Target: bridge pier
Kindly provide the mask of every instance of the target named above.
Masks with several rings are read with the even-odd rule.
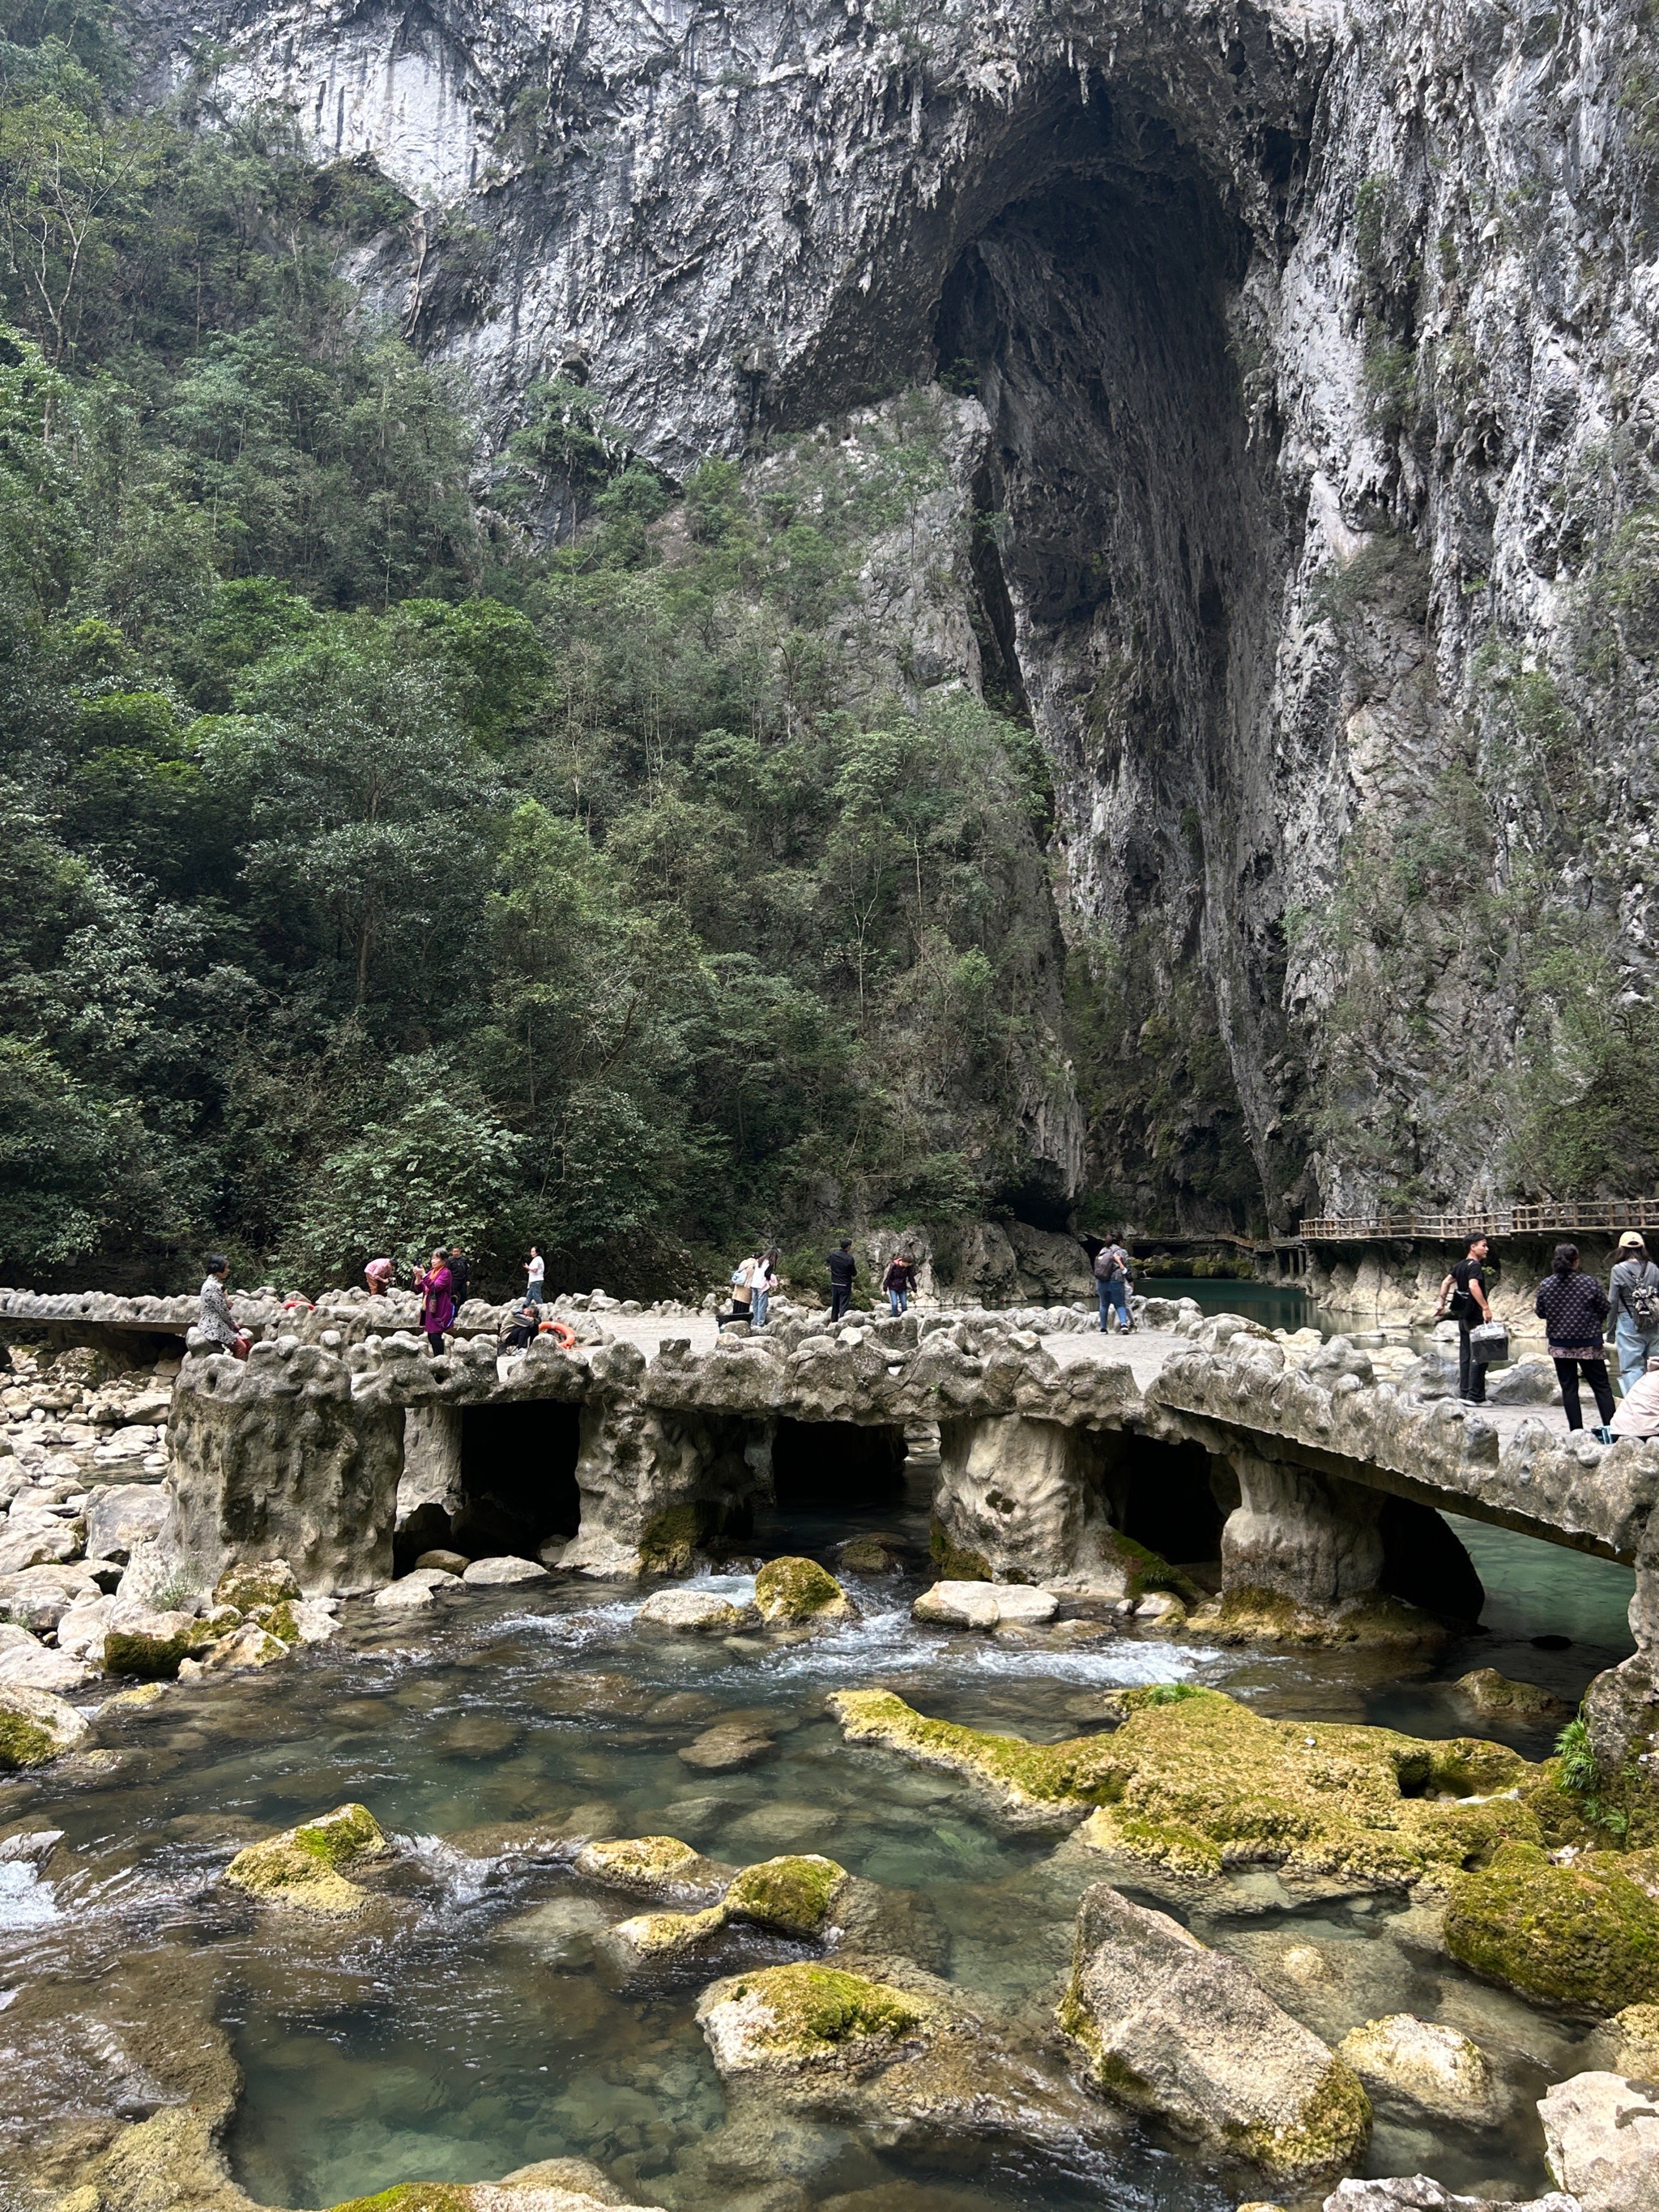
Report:
[[[1224,1595],[1258,1589],[1289,1600],[1301,1610],[1317,1614],[1352,1599],[1372,1595],[1381,1588],[1386,1554],[1381,1529],[1382,1493],[1242,1449],[1227,1454],[1238,1481],[1242,1499],[1222,1528],[1222,1567]]]
[[[575,1474],[580,1497],[580,1526],[560,1564],[597,1577],[684,1571],[712,1538],[746,1534],[757,1502],[770,1495],[773,1420],[692,1410],[660,1408],[629,1398],[607,1395],[583,1405]]]
[[[1102,1453],[1099,1439],[1087,1431],[1013,1414],[940,1423],[940,1462],[933,1508],[935,1551],[947,1573],[983,1574],[992,1580],[1040,1583],[1081,1577],[1097,1580],[1108,1571],[1103,1548],[1111,1532],[1100,1487]]]
[[[1593,1754],[1605,1783],[1659,1801],[1659,1508],[1650,1518],[1637,1554],[1635,1590],[1627,1615],[1638,1650],[1630,1659],[1594,1678],[1582,1706]]]

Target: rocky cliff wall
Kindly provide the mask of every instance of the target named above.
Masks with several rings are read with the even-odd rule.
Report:
[[[195,93],[205,115],[266,99],[291,105],[321,156],[373,159],[411,198],[411,220],[365,253],[356,273],[426,347],[466,366],[497,438],[533,378],[562,368],[591,378],[643,451],[668,470],[939,375],[985,410],[971,595],[977,647],[944,655],[939,680],[994,683],[1029,710],[1054,763],[1057,874],[1096,1184],[1191,1220],[1632,1179],[1649,1171],[1639,1131],[1604,1106],[1644,1050],[1650,766],[1643,735],[1659,627],[1659,535],[1650,479],[1656,398],[1652,149],[1659,141],[1659,58],[1635,0],[1555,8],[1463,0],[1431,9],[1191,4],[831,5],[415,7],[143,0],[157,92],[209,39],[231,55]]]

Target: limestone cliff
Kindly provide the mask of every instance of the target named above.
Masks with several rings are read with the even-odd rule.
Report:
[[[1193,1220],[1635,1178],[1650,1171],[1637,1136],[1595,1115],[1644,1042],[1651,767],[1644,733],[1659,634],[1653,149],[1659,146],[1659,54],[1636,0],[1452,0],[1435,9],[1167,0],[806,0],[623,4],[140,0],[156,96],[210,43],[228,56],[191,93],[205,118],[263,100],[289,104],[321,156],[372,159],[413,203],[410,222],[364,252],[357,275],[428,348],[466,367],[498,439],[531,380],[564,367],[592,380],[642,451],[668,471],[936,378],[984,410],[982,435],[957,417],[956,452],[975,452],[970,601],[915,681],[984,683],[1027,708],[1053,763],[1056,877],[1097,1184]],[[1559,1109],[1584,1092],[1589,1137],[1566,1145]],[[1065,1102],[1054,1155],[1076,1149]]]

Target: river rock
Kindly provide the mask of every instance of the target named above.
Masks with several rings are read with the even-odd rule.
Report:
[[[86,1546],[88,1556],[125,1563],[139,1543],[153,1540],[160,1534],[169,1507],[167,1494],[155,1484],[119,1484],[100,1487],[93,1493],[88,1506]]]
[[[0,1685],[0,1772],[41,1765],[64,1753],[79,1749],[89,1733],[85,1717],[58,1695],[14,1684]]]
[[[16,1513],[0,1524],[0,1577],[11,1577],[38,1566],[65,1563],[78,1558],[84,1549],[83,1526],[79,1521],[46,1516],[18,1524]]]
[[[62,1696],[80,1688],[94,1678],[96,1669],[82,1659],[60,1649],[50,1649],[31,1637],[24,1644],[0,1648],[0,1688],[10,1684]]]
[[[1368,2180],[1345,2179],[1326,2199],[1321,2212],[1582,2212],[1577,2198],[1553,2192],[1544,2197],[1522,2203],[1455,2194],[1429,2177],[1421,2176]]]
[[[1489,2063],[1479,2046],[1455,2029],[1404,2012],[1367,2022],[1348,2033],[1336,2049],[1369,2089],[1390,2094],[1436,2115],[1455,2120],[1476,2121],[1492,2116],[1501,2101]]]
[[[414,1573],[392,1583],[375,1593],[373,1602],[376,1608],[391,1611],[418,1609],[433,1606],[435,1599],[430,1578],[426,1574]]]
[[[1659,2087],[1611,2073],[1589,2072],[1552,2087],[1537,2106],[1545,2131],[1547,2160],[1553,2177],[1577,2199],[1584,2212],[1659,2212]]]
[[[1127,2104],[1158,2113],[1180,2133],[1212,2143],[1285,2179],[1305,2182],[1347,2163],[1364,2139],[1371,2116],[1364,2092],[1347,2063],[1273,2002],[1239,1960],[1206,1947],[1169,1916],[1134,1905],[1105,1883],[1087,1890],[1079,1908],[1072,1977],[1057,2016],[1062,2031],[1079,2047],[1099,2085]]]
[[[365,1807],[348,1802],[315,1819],[238,1852],[227,1871],[225,1880],[260,1899],[329,1917],[347,1917],[365,1908],[368,1894],[343,1872],[383,1856],[388,1849],[386,1836]]]
[[[179,1675],[180,1680],[194,1680],[208,1675],[258,1670],[288,1657],[290,1646],[253,1621],[248,1621],[205,1646],[200,1658],[186,1658],[180,1662]]]
[[[735,1721],[720,1723],[678,1751],[678,1759],[690,1766],[707,1771],[728,1771],[754,1764],[775,1749],[775,1740],[757,1724]]]
[[[700,1906],[720,1902],[726,1884],[720,1869],[690,1846],[675,1838],[659,1836],[594,1841],[582,1847],[574,1862],[577,1872],[598,1884],[670,1903]]]
[[[106,1629],[102,1657],[106,1672],[151,1680],[176,1677],[183,1659],[195,1655],[212,1635],[207,1623],[195,1615],[175,1610],[153,1611],[137,1606],[119,1608]]]
[[[1625,2008],[1609,2022],[1607,2030],[1615,2051],[1614,2063],[1608,2070],[1644,2080],[1659,2081],[1659,2004],[1638,2004]]]
[[[1538,1723],[1563,1722],[1571,1717],[1571,1710],[1566,1702],[1537,1685],[1514,1680],[1492,1668],[1480,1668],[1462,1676],[1455,1686],[1458,1694],[1476,1711],[1486,1717],[1499,1717]]]
[[[912,1617],[927,1623],[991,1630],[1003,1625],[1035,1625],[1052,1620],[1060,1601],[1051,1592],[1026,1585],[945,1580],[936,1583],[915,1601]]]
[[[253,1615],[300,1600],[302,1591],[289,1564],[283,1559],[240,1563],[223,1572],[214,1587],[214,1602],[233,1607],[245,1614]]]
[[[757,1624],[759,1615],[752,1607],[739,1606],[714,1592],[697,1589],[678,1589],[658,1591],[641,1606],[635,1619],[641,1624],[685,1632],[726,1635]]]
[[[513,1556],[499,1556],[472,1560],[465,1567],[461,1579],[469,1587],[502,1587],[550,1579],[550,1571],[538,1561]]]
[[[1488,1370],[1486,1402],[1497,1407],[1539,1407],[1559,1405],[1559,1388],[1552,1363],[1536,1358],[1521,1360],[1512,1366]]]
[[[818,1564],[805,1558],[787,1557],[772,1560],[761,1568],[755,1580],[755,1603],[763,1620],[772,1624],[828,1624],[857,1619],[857,1610],[839,1583]]]
[[[41,1566],[0,1580],[0,1617],[37,1634],[52,1633],[71,1606],[102,1595],[96,1582],[78,1563],[67,1566]]]
[[[415,1560],[415,1571],[431,1570],[444,1572],[459,1577],[463,1576],[470,1562],[465,1554],[439,1547],[423,1553]]]
[[[871,1575],[889,1575],[901,1571],[902,1563],[899,1554],[879,1538],[867,1536],[853,1539],[840,1548],[837,1556],[840,1567],[848,1573]]]

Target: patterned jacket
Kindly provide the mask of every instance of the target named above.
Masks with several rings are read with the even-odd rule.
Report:
[[[228,1347],[235,1343],[240,1333],[230,1308],[225,1290],[216,1277],[209,1276],[204,1280],[200,1291],[200,1317],[198,1326],[201,1334]]]
[[[1608,1298],[1596,1278],[1577,1270],[1565,1275],[1552,1273],[1540,1285],[1534,1310],[1545,1322],[1551,1356],[1601,1358],[1604,1349],[1602,1323],[1609,1310]]]

